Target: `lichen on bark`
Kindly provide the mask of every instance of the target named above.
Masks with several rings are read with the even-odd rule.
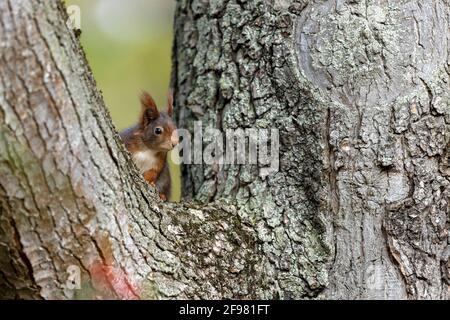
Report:
[[[280,129],[280,165],[278,173],[267,175],[264,165],[192,165],[183,167],[185,201],[179,204],[163,203],[141,177],[120,142],[76,36],[67,27],[63,4],[58,1],[0,1],[0,267],[1,298],[165,298],[279,298],[283,299],[302,298],[449,298],[449,174],[449,10],[448,1],[398,1],[178,0],[175,24],[173,84],[179,126],[193,131],[195,121],[216,129]],[[83,291],[73,291],[66,286],[67,267],[76,266],[81,270]]]
[[[294,1],[289,6],[270,3],[266,1],[231,1],[205,1],[201,7],[197,1],[179,1],[176,15],[175,66],[172,85],[178,89],[176,97],[177,104],[181,109],[178,114],[179,125],[192,131],[195,121],[202,121],[204,127],[213,127],[221,130],[254,128],[259,129],[275,128],[280,130],[280,171],[265,178],[261,173],[262,168],[256,165],[204,165],[184,167],[184,186],[185,196],[203,202],[212,201],[223,198],[235,198],[234,204],[236,209],[228,215],[238,217],[242,225],[247,226],[258,243],[263,279],[258,280],[262,287],[271,288],[256,296],[267,298],[290,298],[313,297],[324,288],[327,282],[326,262],[329,256],[329,250],[324,242],[324,229],[320,216],[327,205],[321,200],[320,195],[324,188],[321,173],[323,166],[324,131],[321,125],[325,120],[326,111],[321,105],[314,102],[310,86],[299,73],[296,59],[294,30],[297,13],[303,5]]]

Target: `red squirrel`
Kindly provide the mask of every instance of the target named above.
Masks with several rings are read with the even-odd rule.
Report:
[[[167,111],[163,112],[159,112],[155,102],[150,94],[144,91],[140,98],[141,106],[142,110],[137,125],[126,129],[121,132],[120,136],[130,154],[131,153],[133,161],[143,175],[145,180],[152,185],[156,186],[161,199],[165,201],[169,198],[171,190],[171,182],[169,169],[167,161],[167,153],[175,147],[179,142],[178,135],[176,131],[176,127],[172,119],[173,111],[173,99],[171,94],[169,94]]]

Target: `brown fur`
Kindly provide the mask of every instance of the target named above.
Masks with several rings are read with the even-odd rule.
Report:
[[[121,137],[127,149],[132,155],[133,160],[143,175],[145,180],[150,184],[156,186],[160,194],[161,199],[166,200],[170,197],[171,185],[170,174],[167,162],[167,154],[178,142],[178,136],[176,133],[176,128],[171,118],[173,111],[173,100],[169,96],[168,103],[167,112],[159,112],[153,99],[147,92],[143,92],[140,99],[141,103],[141,113],[137,125],[124,130],[120,134]]]

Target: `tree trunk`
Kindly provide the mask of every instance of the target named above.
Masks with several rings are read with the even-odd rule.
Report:
[[[233,128],[280,128],[281,171],[263,180],[257,167],[224,166],[219,168],[198,166],[184,168],[186,194],[204,202],[222,198],[235,198],[241,223],[252,226],[266,260],[264,268],[280,298],[317,297],[346,298],[449,298],[449,177],[450,173],[448,148],[450,116],[449,93],[449,1],[291,1],[180,1],[176,17],[175,86],[178,90],[179,120],[181,127],[192,129],[194,121],[198,120],[222,130]]]
[[[119,140],[76,37],[66,26],[67,17],[60,1],[1,0],[0,9],[0,297],[4,298],[347,298],[450,298],[450,208],[450,154],[448,150],[450,115],[449,25],[450,9],[448,1],[386,1],[178,0],[175,24],[173,83],[179,127],[193,130],[195,121],[219,129],[278,128],[280,132],[280,171],[268,175],[263,165],[193,165],[183,167],[185,202],[179,204],[161,203],[154,190],[143,181]],[[71,282],[79,269],[81,278],[80,288]]]

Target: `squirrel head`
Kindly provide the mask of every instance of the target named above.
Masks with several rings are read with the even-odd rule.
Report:
[[[173,149],[179,142],[179,138],[176,129],[176,127],[172,119],[173,111],[173,101],[172,94],[169,94],[168,101],[167,111],[159,112],[156,105],[155,101],[149,93],[144,91],[141,95],[140,100],[142,109],[138,124],[139,126],[139,133],[145,146],[150,149],[160,152],[167,152]]]

